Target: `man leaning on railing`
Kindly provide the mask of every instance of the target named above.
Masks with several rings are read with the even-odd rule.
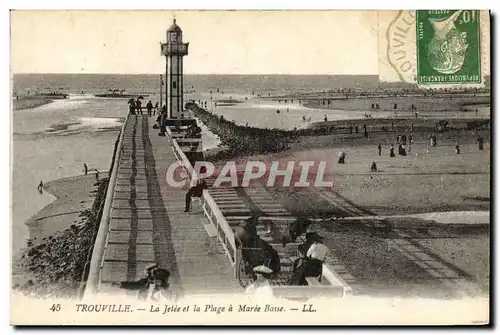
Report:
[[[203,179],[198,179],[196,182],[195,186],[192,186],[188,191],[186,195],[185,202],[185,208],[184,212],[189,212],[191,207],[191,198],[194,197],[201,198],[202,194],[203,194],[203,190],[207,189],[208,187],[205,180]],[[200,169],[200,174],[202,174],[206,173],[206,167],[202,166]]]

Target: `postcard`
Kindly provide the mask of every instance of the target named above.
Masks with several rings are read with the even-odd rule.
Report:
[[[11,325],[485,325],[490,323],[491,82],[490,71],[490,11],[462,10],[344,11],[11,11],[12,216],[11,229]]]

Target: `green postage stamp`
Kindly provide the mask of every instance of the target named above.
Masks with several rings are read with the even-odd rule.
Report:
[[[421,85],[467,84],[479,84],[482,80],[481,64],[480,15],[480,10],[417,10],[416,14],[417,68],[417,82]]]

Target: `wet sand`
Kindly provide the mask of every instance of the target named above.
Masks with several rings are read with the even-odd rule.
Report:
[[[89,175],[81,175],[47,182],[44,186],[44,192],[49,192],[57,198],[31,217],[26,223],[29,228],[30,238],[25,248],[12,256],[12,286],[23,285],[30,280],[37,285],[37,281],[42,281],[41,286],[45,286],[50,289],[51,283],[43,281],[46,274],[54,275],[50,271],[44,272],[44,266],[68,266],[64,271],[70,273],[76,270],[67,259],[59,264],[52,262],[48,265],[39,260],[30,263],[28,255],[38,246],[42,246],[42,250],[47,250],[45,246],[50,245],[54,257],[67,257],[76,261],[78,257],[74,254],[67,254],[62,251],[65,243],[75,243],[67,238],[72,233],[76,233],[87,225],[96,197],[99,184],[96,180],[95,173],[89,171]],[[107,172],[99,172],[99,180],[107,179]],[[50,257],[46,251],[44,256]],[[58,253],[65,253],[59,256]],[[57,241],[61,239],[66,241]]]
[[[14,99],[12,102],[12,106],[13,110],[18,110],[29,109],[44,105],[53,102],[53,100],[45,98],[29,97],[21,97],[18,99]]]
[[[85,219],[81,217],[80,213],[85,210],[91,208],[95,198],[96,184],[95,171],[89,171],[89,175],[83,175],[56,180],[48,182],[44,185],[44,191],[48,192],[55,196],[55,200],[31,217],[26,223],[30,231],[30,237],[34,244],[38,243],[43,239],[55,234],[67,228],[72,224],[85,224]],[[107,172],[105,173],[100,171],[99,176],[100,179],[107,178]]]

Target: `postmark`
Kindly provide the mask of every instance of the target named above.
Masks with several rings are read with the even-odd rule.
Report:
[[[416,28],[417,84],[422,85],[465,84],[478,84],[482,83],[481,60],[481,49],[480,12],[476,10],[418,10],[416,14]]]
[[[389,65],[395,72],[400,80],[406,82],[414,82],[416,73],[414,45],[415,45],[415,36],[414,32],[415,26],[415,11],[399,11],[399,12],[392,22],[390,23],[386,33],[387,43],[387,47],[384,51],[386,52]]]

